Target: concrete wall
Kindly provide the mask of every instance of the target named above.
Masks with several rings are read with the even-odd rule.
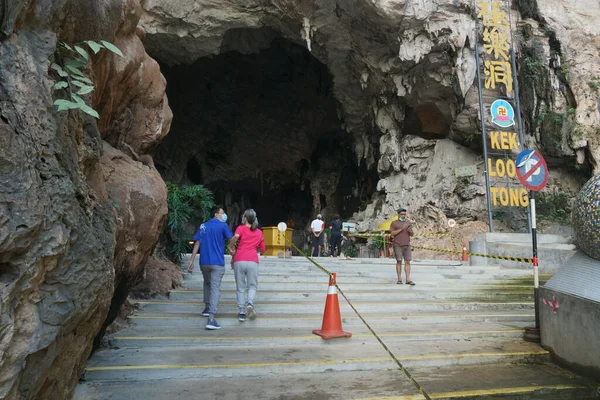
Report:
[[[542,346],[551,352],[556,362],[587,376],[600,380],[600,303],[582,298],[540,286],[539,294],[541,299],[546,299],[551,301],[555,295],[558,303],[558,311],[554,313],[553,308],[540,301],[539,311]]]

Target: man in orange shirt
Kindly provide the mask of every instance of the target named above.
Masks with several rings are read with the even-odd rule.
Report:
[[[415,285],[415,284],[410,278],[410,271],[411,269],[410,262],[412,258],[410,242],[410,238],[414,235],[411,225],[406,219],[406,209],[402,208],[397,210],[398,214],[398,221],[393,221],[390,227],[390,234],[393,238],[393,247],[396,260],[397,284],[402,284],[401,276],[402,266],[402,260],[404,257],[405,265],[406,284]]]

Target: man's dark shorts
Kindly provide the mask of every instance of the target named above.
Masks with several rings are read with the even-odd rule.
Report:
[[[312,242],[312,247],[323,246],[324,242],[324,236],[322,232],[321,235],[319,237],[315,237],[313,233]]]
[[[410,245],[406,246],[403,246],[393,245],[394,254],[397,261],[402,261],[402,257],[406,261],[411,261],[412,259],[412,250]]]

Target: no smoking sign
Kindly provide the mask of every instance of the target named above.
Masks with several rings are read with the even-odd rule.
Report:
[[[534,191],[541,191],[546,185],[548,180],[549,174],[547,165],[542,155],[538,151],[529,149],[521,152],[516,159],[517,175],[520,182],[528,189]]]

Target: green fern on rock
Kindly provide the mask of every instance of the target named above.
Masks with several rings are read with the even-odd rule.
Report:
[[[60,98],[56,99],[53,104],[58,107],[58,111],[65,111],[73,109],[78,109],[98,119],[99,115],[86,101],[82,96],[88,95],[95,90],[93,83],[88,74],[88,68],[90,57],[89,49],[95,54],[104,49],[108,50],[122,57],[124,56],[121,50],[111,43],[106,41],[94,42],[96,41],[86,41],[74,45],[70,45],[64,42],[59,43],[56,54],[55,62],[51,64],[51,69],[55,71],[59,78],[54,86],[54,90],[58,91]]]

